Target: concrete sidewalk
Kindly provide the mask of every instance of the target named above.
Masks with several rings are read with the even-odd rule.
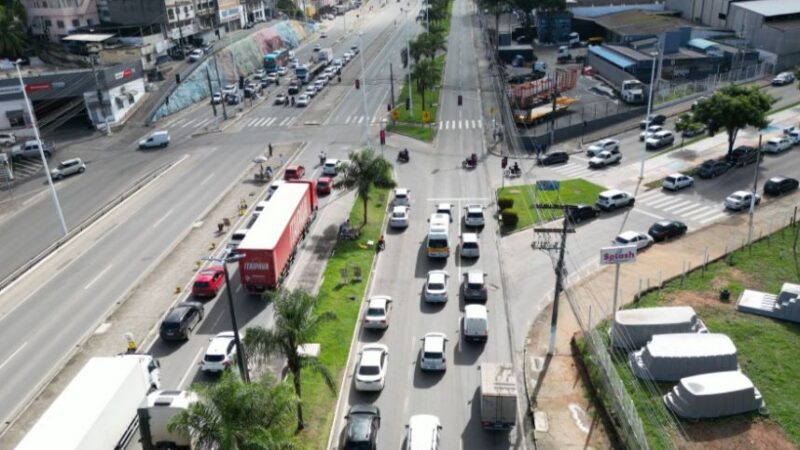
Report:
[[[534,414],[536,448],[541,449],[598,448],[611,448],[610,441],[604,430],[587,397],[587,390],[575,366],[570,345],[571,338],[582,331],[577,319],[584,324],[595,324],[610,317],[614,282],[614,268],[609,266],[566,286],[570,301],[562,293],[555,354],[548,360],[546,355],[549,335],[551,305],[538,316],[529,333],[526,346],[526,369],[527,389]],[[621,266],[619,306],[632,302],[638,290],[661,285],[664,281],[680,275],[684,270],[699,267],[705,259],[712,260],[746,244],[748,232],[748,216],[745,212],[665,244],[658,244],[640,254],[636,263]],[[794,194],[762,205],[756,210],[753,238],[757,239],[789,223],[800,196]],[[517,233],[504,239],[517,242],[504,243],[504,248],[530,248],[530,234]]]

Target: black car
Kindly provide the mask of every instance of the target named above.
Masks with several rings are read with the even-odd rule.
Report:
[[[548,154],[544,156],[540,156],[537,160],[537,164],[544,166],[555,164],[563,163],[568,161],[569,157],[568,153],[564,152],[554,152]]]
[[[204,317],[204,308],[201,302],[181,302],[170,310],[162,321],[160,328],[160,336],[162,340],[188,340],[190,331],[194,330]]]
[[[706,126],[701,124],[697,124],[692,126],[687,129],[683,130],[681,134],[682,137],[687,138],[698,136],[704,134],[707,130]]]
[[[798,188],[799,183],[797,179],[787,177],[777,176],[769,179],[764,185],[764,193],[768,195],[778,196]]]
[[[727,158],[731,165],[737,167],[742,167],[756,162],[759,158],[758,149],[748,146],[742,145],[744,146],[739,146],[733,149],[731,153]]]
[[[703,162],[699,169],[697,173],[698,176],[705,179],[712,178],[718,176],[727,172],[730,166],[727,162],[718,160],[708,160]]]
[[[345,418],[347,422],[342,437],[342,442],[341,449],[346,450],[376,450],[377,446],[377,434],[380,427],[380,412],[379,408],[373,405],[363,404],[352,405]]]
[[[667,118],[663,115],[660,114],[656,115],[650,115],[649,119],[645,119],[640,122],[640,129],[644,130],[646,128],[650,125],[664,125]]]
[[[682,222],[674,220],[663,220],[655,223],[648,229],[648,234],[657,242],[669,239],[684,234],[687,230],[687,226]]]
[[[567,211],[567,218],[572,224],[581,222],[585,220],[594,218],[598,216],[599,212],[598,208],[591,205],[579,204],[578,205],[570,206]]]

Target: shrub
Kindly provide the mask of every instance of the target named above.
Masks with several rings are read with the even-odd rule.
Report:
[[[498,206],[499,207],[501,211],[510,208],[512,208],[514,203],[514,199],[510,197],[500,197],[497,202]]]
[[[505,226],[512,227],[516,226],[519,220],[518,214],[514,211],[510,209],[503,209],[500,214],[502,223]]]

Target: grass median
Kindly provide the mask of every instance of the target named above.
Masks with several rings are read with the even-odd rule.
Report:
[[[376,241],[381,233],[389,191],[388,189],[373,188],[369,196],[368,209],[368,223],[362,228],[360,238],[355,241],[340,240],[336,245],[324,271],[322,284],[318,295],[319,299],[318,312],[332,311],[336,314],[337,320],[324,324],[315,341],[321,344],[320,360],[334,373],[338,384],[347,361],[351,341],[368,278],[376,252],[374,248],[367,248],[365,242],[369,240]],[[320,376],[310,371],[304,373],[302,386],[303,400],[307,412],[306,427],[300,437],[303,447],[310,450],[324,449],[326,444],[334,413],[337,396],[331,393]],[[363,206],[361,200],[357,200],[350,213],[350,223],[355,225],[363,223]],[[362,281],[343,282],[342,273],[345,268],[348,272],[348,276],[352,279],[354,266],[361,269]]]
[[[534,203],[594,204],[599,193],[608,188],[581,179],[561,180],[558,191],[537,191],[535,185],[521,185],[502,188],[497,191],[498,198],[508,197],[513,199],[514,203],[511,209],[517,213],[519,220],[516,226],[501,226],[501,231],[505,234],[521,230],[540,223],[557,219],[563,216],[563,211],[558,209],[549,209],[539,210],[533,207]]]
[[[776,294],[784,282],[795,282],[799,278],[794,262],[788,263],[795,236],[795,229],[787,227],[756,243],[751,248],[737,251],[728,257],[709,265],[704,274],[700,269],[690,273],[682,283],[679,278],[667,283],[662,290],[645,295],[635,307],[675,306],[691,305],[712,333],[726,334],[735,344],[741,369],[751,380],[764,397],[769,416],[763,416],[757,412],[712,420],[694,422],[681,420],[680,425],[685,430],[690,442],[697,443],[715,437],[714,448],[750,448],[755,439],[762,442],[761,448],[790,448],[800,446],[800,423],[797,413],[800,402],[800,386],[796,382],[796,374],[800,372],[800,360],[796,356],[800,324],[737,312],[735,300],[745,288]],[[675,383],[656,383],[657,391],[651,391],[632,374],[625,357],[616,360],[616,368],[640,412],[655,408],[663,409],[662,395],[671,390]],[[665,441],[665,436],[674,434],[653,421],[650,414],[641,414],[651,448],[686,447],[687,442],[676,436],[670,446]],[[719,301],[719,291],[729,289],[731,301]]]

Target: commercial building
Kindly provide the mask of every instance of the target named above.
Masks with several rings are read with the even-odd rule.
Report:
[[[100,68],[94,74],[91,69],[51,72],[36,72],[27,70],[23,72],[23,81],[34,110],[38,124],[44,130],[55,129],[67,120],[83,115],[89,124],[99,127],[103,126],[107,116],[110,124],[119,123],[129,116],[144,94],[144,83],[141,64],[137,61],[130,63]],[[13,131],[29,129],[33,122],[26,108],[19,80],[13,72],[7,72],[5,78],[0,79],[0,129]],[[102,99],[102,106],[98,99],[98,90]]]
[[[96,0],[22,0],[24,5],[32,33],[36,36],[42,36],[53,42],[57,42],[72,30],[85,26],[91,26],[99,23],[99,18]]]

